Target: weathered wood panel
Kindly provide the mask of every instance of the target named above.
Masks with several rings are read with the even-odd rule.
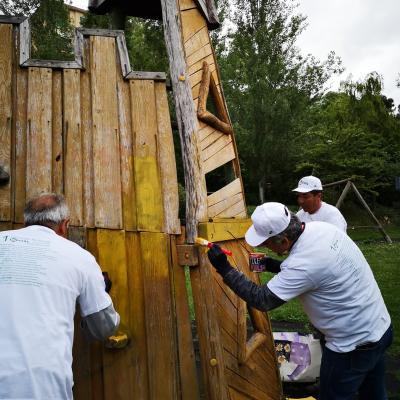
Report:
[[[91,58],[90,63],[93,130],[93,145],[95,220],[96,227],[116,229],[122,228],[122,210],[120,164],[118,109],[116,74],[117,74],[116,65],[115,39],[96,36],[90,38],[91,46]]]
[[[83,178],[82,171],[82,143],[81,128],[80,75],[80,70],[63,70],[63,84],[64,88],[63,97],[64,121],[64,192],[67,203],[72,205],[70,212],[70,222],[72,225],[79,226],[83,224],[83,199],[82,182]]]
[[[173,315],[173,308],[171,282],[169,267],[171,262],[171,251],[169,245],[168,234],[143,232],[140,234],[142,261],[143,265],[144,291],[145,304],[148,359],[148,367],[150,394],[150,399],[168,399],[175,400],[178,396],[177,391],[178,373],[177,369],[178,363],[175,331],[176,327]]]
[[[166,233],[175,234],[180,234],[180,222],[178,217],[179,211],[179,204],[178,185],[175,156],[175,152],[168,103],[166,88],[165,83],[155,83],[155,93],[158,133],[157,139],[158,159],[161,180],[163,203],[163,211],[164,217],[162,231]]]
[[[232,142],[230,142],[223,147],[220,147],[217,152],[212,152],[212,150],[208,151],[205,157],[209,158],[203,158],[203,168],[204,174],[214,170],[228,162],[236,159],[236,155],[235,148]],[[212,155],[209,153],[213,153]]]
[[[15,179],[14,190],[14,221],[18,223],[23,223],[23,212],[26,200],[26,162],[27,118],[28,79],[28,71],[25,69],[16,68],[16,100],[15,123],[15,171],[14,175]]]
[[[12,71],[13,49],[13,34],[12,25],[0,25],[0,112],[0,166],[11,176],[11,150],[12,108]],[[12,205],[11,200],[11,178],[7,184],[0,186],[0,221],[10,221]]]
[[[52,70],[45,68],[29,68],[28,77],[28,96],[27,113],[28,129],[27,133],[26,178],[26,197],[30,198],[43,192],[50,192],[52,188],[52,84]]]
[[[146,231],[161,232],[163,224],[163,213],[162,192],[159,169],[157,161],[157,135],[156,102],[153,81],[140,81],[132,80],[130,84],[132,107],[132,126],[134,134],[134,168],[136,195],[137,221],[137,229],[141,231]]]
[[[178,259],[176,245],[176,240],[173,235],[171,238],[172,264],[173,282],[175,298],[175,304],[177,323],[177,335],[179,354],[180,390],[182,399],[198,400],[200,395],[196,369],[196,364],[191,327],[191,323],[188,302],[188,295],[186,285],[185,268],[178,264]]]
[[[80,87],[81,105],[81,120],[82,142],[82,181],[83,203],[83,217],[85,226],[92,228],[95,228],[94,202],[94,173],[93,150],[93,130],[92,107],[91,87],[90,72],[89,74],[91,57],[90,44],[90,40],[86,39],[84,42],[84,62],[87,67],[87,70],[81,72],[81,83]]]
[[[53,71],[52,92],[52,191],[56,193],[64,193],[64,170],[63,165],[64,165],[63,142],[63,101],[62,94],[63,96],[62,87],[63,89],[62,75],[62,71]]]
[[[131,118],[131,112],[130,89],[129,84],[125,81],[122,76],[118,74],[117,81],[118,111],[120,135],[121,169],[121,181],[123,212],[123,218],[124,230],[133,231],[137,229],[136,200],[135,196],[133,156],[133,135]]]
[[[205,254],[199,253],[199,258],[200,264],[199,268],[191,269],[190,272],[192,287],[199,340],[200,345],[201,365],[208,398],[213,399],[228,399],[228,389],[225,377],[223,352],[217,314],[217,304],[214,292],[213,279],[210,267]]]

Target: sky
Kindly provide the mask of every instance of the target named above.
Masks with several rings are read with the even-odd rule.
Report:
[[[396,105],[400,104],[400,89],[396,85],[396,80],[400,71],[400,30],[398,21],[400,13],[400,0],[298,0],[299,6],[296,11],[307,16],[308,27],[299,38],[297,44],[303,54],[310,53],[320,60],[324,60],[332,49],[342,60],[345,71],[338,77],[334,77],[328,84],[332,90],[337,90],[341,81],[350,77],[355,81],[363,80],[368,73],[375,71],[383,76],[384,87],[383,94],[394,99]],[[73,5],[83,8],[87,8],[88,0],[73,0]]]

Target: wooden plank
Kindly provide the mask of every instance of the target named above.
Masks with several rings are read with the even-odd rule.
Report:
[[[141,258],[140,239],[139,233],[126,232],[126,249],[128,268],[128,279],[129,295],[130,299],[129,304],[129,329],[131,333],[131,346],[133,350],[131,356],[131,361],[133,373],[131,380],[134,380],[132,395],[132,399],[149,399],[149,390],[147,352],[147,344],[145,312],[145,300],[143,274],[144,265]]]
[[[193,52],[202,47],[208,43],[210,43],[210,39],[208,30],[206,26],[204,26],[204,27],[191,36],[190,38],[186,40],[184,44],[185,54],[186,56],[190,56]]]
[[[197,72],[201,70],[202,70],[203,63],[205,60],[208,64],[209,65],[215,64],[215,58],[213,54],[211,54],[206,57],[202,59],[188,67],[188,72],[190,76],[192,76]]]
[[[54,61],[50,60],[32,59],[28,59],[28,60],[24,62],[22,66],[25,67],[36,67],[40,68],[59,69],[80,69],[82,66],[78,63],[75,61]]]
[[[62,75],[61,71],[54,71],[52,75],[53,79],[52,84],[52,191],[55,193],[64,193],[63,170],[64,161],[63,146],[63,115],[62,92]]]
[[[52,186],[52,107],[51,103],[52,99],[52,73],[51,69],[41,68],[29,68],[28,77],[28,94],[27,117],[28,122],[27,143],[26,188],[26,196],[28,199],[43,192],[51,192]]]
[[[225,378],[223,352],[219,326],[217,316],[217,304],[214,292],[214,281],[206,254],[199,253],[200,267],[195,269],[191,269],[190,272],[197,324],[197,328],[199,339],[202,371],[207,392],[208,398],[213,399],[228,399],[227,383]]]
[[[207,199],[209,209],[218,205],[219,203],[224,202],[231,197],[242,193],[242,189],[241,185],[240,178],[237,178],[224,187],[208,196]]]
[[[84,226],[92,228],[95,226],[94,203],[94,171],[93,148],[93,131],[92,108],[91,86],[90,79],[90,42],[88,38],[84,42],[84,63],[88,69],[81,72],[81,83],[80,87],[81,91],[81,120],[82,142],[82,180],[83,202],[83,216]]]
[[[180,234],[179,206],[178,183],[175,157],[175,153],[168,102],[165,84],[161,83],[154,83],[155,95],[158,131],[157,140],[158,162],[160,173],[163,202],[163,224],[162,231],[171,234]]]
[[[187,64],[189,68],[193,65],[213,54],[213,51],[210,43],[206,43],[203,47],[200,48],[195,51],[189,56],[186,57]]]
[[[166,73],[162,72],[137,71],[131,71],[126,75],[125,79],[130,80],[150,80],[164,82],[167,80]]]
[[[137,229],[143,231],[161,232],[163,227],[163,204],[161,183],[157,158],[157,144],[156,140],[157,130],[157,119],[154,86],[154,81],[130,81],[132,108],[132,126],[134,133],[134,168],[136,195],[137,215]]]
[[[115,39],[95,36],[90,38],[91,46],[91,58],[90,62],[93,129],[94,188],[94,197],[95,223],[97,227],[117,229],[122,228],[122,210],[120,164],[118,114],[118,103],[116,89],[116,71]]]
[[[148,366],[150,395],[150,399],[176,399],[178,395],[177,391],[178,371],[177,346],[175,332],[176,328],[173,317],[173,307],[170,274],[170,257],[171,253],[168,235],[159,233],[141,232],[140,236],[141,242],[142,262],[145,267],[143,270],[144,292],[146,316],[146,324],[148,351]]]
[[[193,0],[180,0],[179,3],[179,7],[181,11],[194,8],[196,7],[196,5]]]
[[[104,391],[103,368],[103,343],[97,341],[92,343],[90,347],[91,367],[91,387],[92,395],[91,400],[104,400]],[[87,250],[95,257],[98,262],[99,259],[98,255],[97,238],[97,229],[87,229],[87,241],[86,239]],[[82,400],[86,400],[86,398],[82,398]]]
[[[129,295],[126,254],[125,247],[125,232],[119,230],[97,229],[97,236],[98,259],[103,271],[107,271],[113,284],[110,294],[113,300],[114,306],[119,313],[121,318],[121,328],[129,326],[130,322],[129,315]],[[131,356],[131,352],[126,349],[120,350],[104,349],[103,354],[104,361],[103,366],[104,391],[105,399],[127,399],[132,398],[133,386],[132,372],[130,360]]]
[[[200,142],[204,140],[210,135],[215,132],[216,132],[215,128],[212,127],[205,123],[201,121],[199,121],[200,126],[201,130],[200,128],[198,132],[198,137]]]
[[[82,172],[82,143],[81,128],[80,81],[80,70],[63,70],[63,85],[64,89],[63,96],[64,122],[64,192],[67,203],[72,205],[70,212],[70,221],[72,225],[79,226],[83,224],[83,194],[82,181],[83,177]]]
[[[233,143],[234,142],[229,142],[226,146],[214,154],[210,157],[203,161],[203,173],[207,173],[214,170],[230,161],[234,160],[236,157],[235,149]],[[225,136],[231,138],[231,137],[232,136]]]
[[[217,213],[209,213],[210,218],[211,217],[226,218],[232,217],[237,218],[246,218],[247,214],[243,196],[243,194],[239,194],[233,197],[232,198],[232,204],[231,204],[225,209],[224,209]]]
[[[121,182],[123,213],[123,219],[124,229],[130,231],[137,231],[136,202],[134,180],[133,151],[133,136],[131,116],[130,85],[124,80],[122,76],[118,74],[117,81],[118,112],[120,136],[120,149],[121,157],[120,161],[121,165]]]
[[[174,295],[177,324],[177,337],[179,353],[179,366],[181,393],[181,398],[184,399],[198,400],[200,396],[196,368],[196,364],[191,327],[190,313],[188,303],[188,295],[186,286],[185,269],[179,264],[178,259],[177,248],[175,236],[171,236],[172,268]]]
[[[248,229],[252,224],[251,219],[236,219],[238,220],[230,219],[216,219],[211,222],[201,222],[199,225],[199,236],[211,241],[217,242],[218,241],[232,240],[232,234],[236,239],[243,238],[245,234]]]
[[[14,200],[14,221],[20,223],[24,222],[23,213],[26,201],[26,151],[27,129],[27,112],[28,70],[17,67],[16,70],[16,101],[15,124],[15,165]]]
[[[232,137],[231,135],[227,135],[225,134],[221,135],[217,132],[209,136],[211,136],[217,139],[203,149],[201,155],[204,162],[214,156],[218,153],[223,150],[232,143]],[[202,146],[203,148],[203,144],[202,142]]]
[[[12,72],[13,50],[13,29],[12,25],[0,25],[0,35],[1,39],[0,46],[0,131],[0,165],[7,174],[11,175],[11,158],[12,114]],[[10,221],[12,217],[11,188],[12,177],[8,183],[0,186],[0,221]]]
[[[198,9],[193,9],[181,12],[182,26],[183,41],[185,42],[188,40],[196,33],[206,26],[206,22],[204,18],[200,13]]]

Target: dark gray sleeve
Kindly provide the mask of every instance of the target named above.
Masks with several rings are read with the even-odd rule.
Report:
[[[285,301],[276,296],[273,292],[270,291],[266,284],[261,286],[256,284],[250,280],[244,275],[236,269],[233,269],[224,276],[223,280],[237,295],[247,302],[248,305],[262,311],[268,311],[278,307],[285,303]]]
[[[81,322],[81,327],[85,336],[89,340],[105,340],[114,333],[117,329],[119,325],[120,319],[119,314],[115,310],[112,304],[110,306],[98,312],[89,315],[83,318]]]

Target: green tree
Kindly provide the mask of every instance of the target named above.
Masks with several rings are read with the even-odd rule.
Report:
[[[340,71],[340,61],[332,52],[326,61],[320,62],[311,56],[303,57],[296,46],[296,40],[305,27],[305,17],[295,13],[294,1],[286,0],[232,0],[233,10],[231,20],[235,27],[221,37],[221,42],[217,47],[226,97],[232,120],[234,124],[242,165],[242,170],[248,193],[257,193],[257,185],[262,189],[266,182],[271,183],[272,197],[277,198],[286,197],[293,169],[293,141],[298,132],[299,120],[305,117],[305,113],[310,104],[318,99],[323,92],[322,87],[332,73]],[[249,202],[257,201],[254,195]]]
[[[324,178],[325,183],[352,177],[356,178],[357,186],[374,197],[380,195],[380,201],[387,204],[394,198],[394,176],[400,176],[400,120],[396,118],[392,99],[388,99],[382,95],[382,79],[377,73],[371,73],[362,82],[353,82],[349,81],[343,84],[340,92],[329,93],[322,98],[309,109],[309,119],[302,129],[303,133],[297,138],[297,146],[299,150],[297,160],[297,171],[299,175],[313,173]]]
[[[70,22],[68,9],[62,0],[3,0],[0,4],[0,12],[7,15],[27,16],[31,18],[32,50],[31,48],[32,58],[62,60],[70,60],[74,58],[72,43],[73,35],[73,27]]]

